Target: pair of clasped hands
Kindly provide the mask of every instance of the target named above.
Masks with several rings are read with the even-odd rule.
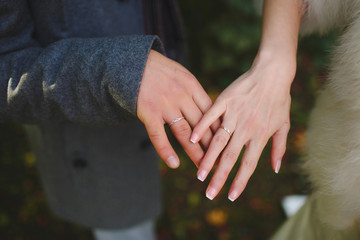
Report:
[[[169,142],[163,124],[169,124],[172,132],[185,151],[198,168],[197,176],[199,180],[204,181],[213,167],[218,164],[206,191],[206,196],[211,200],[219,193],[238,158],[242,149],[245,148],[240,166],[229,190],[228,198],[232,201],[236,200],[241,194],[254,171],[263,149],[272,136],[272,142],[271,161],[273,169],[277,174],[281,165],[281,161],[286,149],[287,135],[290,127],[289,114],[291,100],[289,82],[282,79],[292,78],[291,74],[284,71],[273,72],[282,67],[275,60],[256,58],[250,70],[237,79],[223,91],[213,103],[196,78],[183,66],[151,49],[145,68],[139,91],[137,105],[137,114],[140,120],[144,123],[151,141],[159,155],[170,168],[177,168],[180,164],[179,158]]]

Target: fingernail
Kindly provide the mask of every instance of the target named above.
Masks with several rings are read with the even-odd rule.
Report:
[[[278,173],[280,169],[281,165],[281,160],[277,160],[276,162],[275,173]]]
[[[206,176],[206,171],[205,170],[201,170],[201,172],[200,170],[197,176],[198,179],[203,182],[205,180]]]
[[[197,134],[193,134],[190,140],[192,143],[197,143],[198,141],[198,135]]]
[[[238,195],[239,194],[235,191],[233,191],[229,194],[228,199],[233,202],[237,199]]]
[[[206,193],[206,197],[211,200],[213,200],[216,194],[216,190],[214,188],[210,187],[207,191]]]
[[[176,157],[172,156],[170,156],[167,160],[168,163],[171,168],[177,168],[179,165],[180,164],[178,159]]]

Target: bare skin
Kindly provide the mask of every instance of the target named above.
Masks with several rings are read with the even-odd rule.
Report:
[[[299,28],[302,12],[302,3],[292,0],[265,0],[264,5],[262,39],[258,53],[250,70],[237,79],[219,95],[213,106],[207,111],[194,129],[190,140],[195,143],[202,139],[209,126],[222,117],[222,126],[230,130],[231,135],[221,127],[217,130],[203,159],[198,171],[198,178],[203,181],[207,176],[219,157],[219,163],[206,191],[206,196],[212,200],[219,192],[223,186],[231,170],[238,159],[241,150],[245,148],[239,169],[229,191],[229,199],[233,201],[238,198],[246,186],[257,165],[260,156],[268,140],[272,137],[272,147],[271,160],[274,171],[279,172],[281,161],[286,149],[287,136],[290,126],[289,114],[291,101],[290,88],[296,72],[296,54]]]
[[[200,143],[193,144],[189,141],[192,129],[199,121],[203,115],[212,105],[211,100],[195,77],[184,67],[178,63],[151,49],[145,68],[139,91],[137,105],[137,114],[139,119],[144,123],[151,141],[159,155],[170,168],[177,168],[180,163],[178,156],[172,147],[169,141],[164,128],[164,124],[170,123],[175,119],[179,117],[185,117],[170,126],[172,132],[197,167],[204,156],[204,150],[208,147],[213,135],[209,127],[204,132],[203,137]],[[217,129],[220,123],[218,120],[212,128]]]

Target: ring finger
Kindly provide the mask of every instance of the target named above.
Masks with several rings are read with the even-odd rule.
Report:
[[[250,141],[248,145],[247,146],[241,161],[240,167],[236,175],[230,188],[229,194],[229,198],[232,202],[233,201],[239,197],[239,196],[243,191],[255,169],[263,149],[266,144],[266,142],[262,142]]]
[[[199,168],[197,176],[200,181],[204,181],[206,178],[208,174],[213,167],[216,160],[223,150],[227,144],[230,138],[232,133],[232,129],[236,128],[234,123],[232,123],[224,121],[223,125],[217,130],[204,157]]]
[[[237,161],[244,143],[243,136],[235,132],[221,155],[220,161],[218,166],[212,178],[206,191],[206,196],[212,200],[219,192],[225,183],[228,176],[231,170]]]
[[[189,140],[192,130],[189,124],[179,111],[170,114],[167,116],[165,116],[165,122],[169,123],[170,127],[171,130],[175,137],[188,155],[197,166],[198,166],[200,161],[203,157],[204,153],[199,143],[195,144],[191,143]]]

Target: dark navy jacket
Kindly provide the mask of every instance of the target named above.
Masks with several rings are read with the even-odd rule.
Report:
[[[37,161],[41,177],[50,206],[61,217],[90,227],[117,228],[127,227],[158,215],[161,207],[157,156],[152,148],[142,124],[136,120],[136,104],[138,91],[149,50],[153,49],[163,52],[162,43],[156,36],[144,35],[144,9],[141,0],[118,1],[114,0],[1,0],[0,5],[0,120],[26,123],[30,142],[37,156]]]

